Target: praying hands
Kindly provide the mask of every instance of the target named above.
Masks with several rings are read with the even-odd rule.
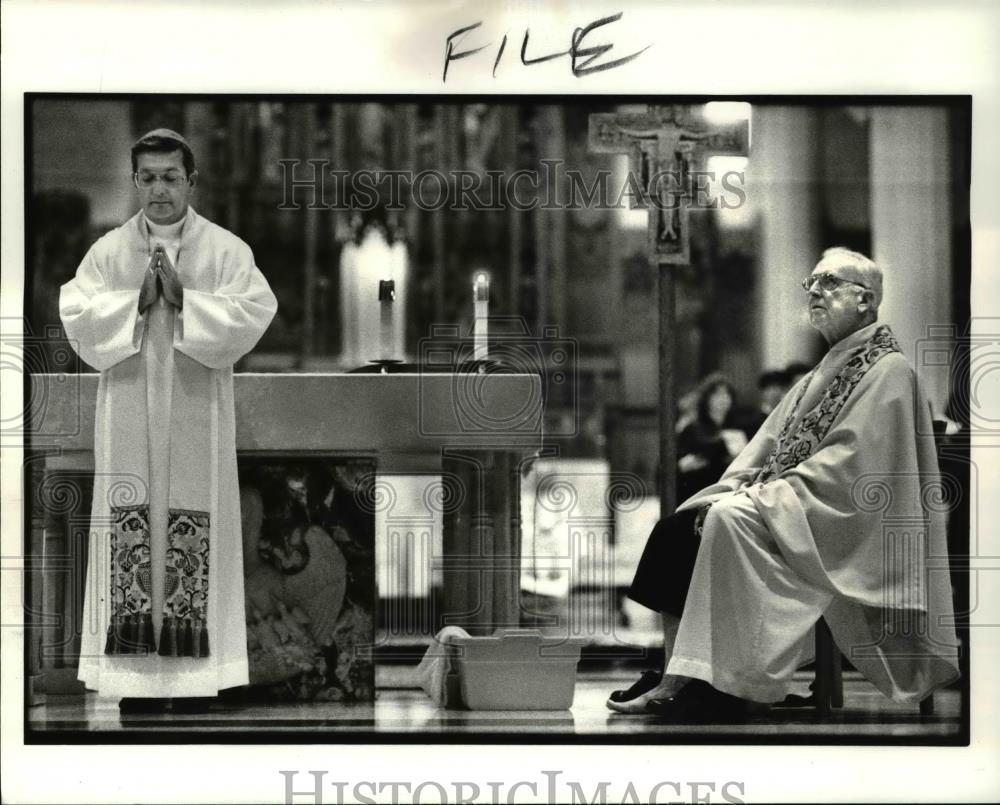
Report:
[[[180,310],[183,306],[183,288],[178,275],[166,252],[161,246],[156,246],[147,269],[146,277],[140,290],[139,305],[140,312],[145,312],[156,300],[161,292],[168,303]]]

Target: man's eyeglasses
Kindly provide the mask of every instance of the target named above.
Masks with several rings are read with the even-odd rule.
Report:
[[[801,281],[801,287],[807,292],[811,291],[812,287],[817,283],[821,291],[826,292],[831,292],[845,284],[855,285],[863,288],[869,291],[869,287],[859,282],[848,280],[827,272],[810,275]]]
[[[175,188],[187,181],[187,177],[179,173],[169,173],[161,175],[145,172],[133,174],[133,180],[136,187],[140,189],[149,189],[153,187],[157,181],[161,181],[167,188]]]

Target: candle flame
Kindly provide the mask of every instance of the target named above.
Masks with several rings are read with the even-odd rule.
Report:
[[[489,274],[486,272],[479,272],[475,275],[473,284],[474,296],[474,301],[479,302],[485,302],[489,300]]]

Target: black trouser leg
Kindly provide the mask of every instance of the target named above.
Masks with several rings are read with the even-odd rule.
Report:
[[[696,559],[700,541],[693,527],[697,510],[687,510],[682,512],[677,512],[663,519],[655,526],[648,539],[627,597],[648,608],[660,612],[665,612],[678,616],[682,614]]]

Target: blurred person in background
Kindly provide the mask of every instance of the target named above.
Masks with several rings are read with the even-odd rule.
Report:
[[[678,499],[683,500],[698,490],[714,482],[746,444],[746,434],[734,426],[731,420],[736,398],[734,386],[722,374],[712,374],[703,380],[698,389],[695,408],[695,417],[679,432],[677,444],[678,466]]]

